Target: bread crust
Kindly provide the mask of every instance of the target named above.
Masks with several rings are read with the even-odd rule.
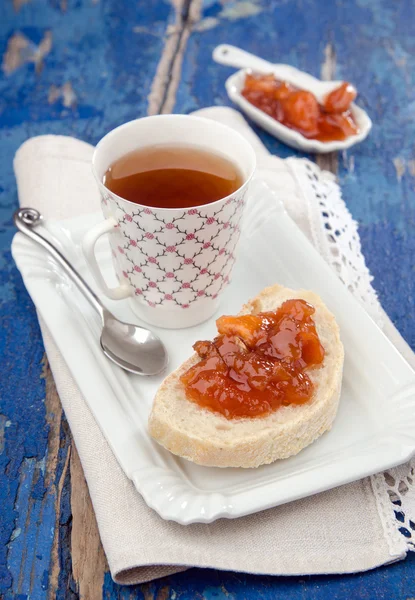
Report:
[[[265,417],[229,419],[187,400],[180,375],[200,359],[195,353],[163,381],[155,397],[149,420],[149,432],[154,439],[171,452],[198,464],[208,466],[253,468],[295,455],[331,428],[337,412],[341,388],[344,354],[338,327],[334,317],[316,294],[303,290],[294,291],[275,284],[265,289],[256,297],[243,306],[240,314],[254,313],[275,309],[289,298],[302,298],[313,304],[316,310],[314,317],[317,330],[326,352],[325,359],[321,368],[308,371],[316,389],[313,397],[307,404],[282,407]]]

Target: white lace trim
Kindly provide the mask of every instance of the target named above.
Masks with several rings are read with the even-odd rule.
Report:
[[[341,280],[346,286],[364,306],[367,311],[379,325],[383,325],[379,303],[375,291],[371,285],[372,277],[367,267],[362,253],[357,223],[353,219],[342,198],[340,189],[331,173],[322,170],[315,164],[305,159],[288,159],[287,161],[306,198],[309,220],[314,244],[320,253],[336,272]]]
[[[362,253],[357,224],[353,219],[342,198],[340,189],[331,173],[322,170],[315,164],[306,159],[287,159],[286,161],[306,201],[311,234],[314,245],[348,288],[358,299],[381,328],[384,324],[381,308],[376,293],[371,284],[372,277],[367,267]],[[406,550],[415,551],[415,458],[408,463],[381,474],[374,475],[370,478],[382,524],[389,544],[392,560]]]
[[[370,481],[375,498],[378,511],[381,521],[386,539],[388,543],[391,560],[398,559],[405,555],[409,548],[406,540],[399,530],[397,521],[394,513],[385,478],[385,474],[381,473],[370,477]]]
[[[378,490],[375,494],[379,505],[380,500],[386,504],[386,510],[392,509],[394,518],[393,521],[395,528],[404,539],[407,550],[415,551],[415,459],[411,459],[409,462],[383,473],[372,476],[372,486]]]

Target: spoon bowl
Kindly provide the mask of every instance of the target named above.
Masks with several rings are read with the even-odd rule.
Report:
[[[103,328],[100,340],[101,346],[104,353],[110,360],[125,370],[136,374],[145,375],[155,375],[163,371],[166,367],[168,363],[168,357],[164,346],[156,335],[148,329],[118,320],[109,311],[104,310]]]

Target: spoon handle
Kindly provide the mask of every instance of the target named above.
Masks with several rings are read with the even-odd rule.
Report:
[[[232,45],[226,44],[221,44],[216,47],[213,52],[212,57],[217,63],[243,69],[249,68],[254,71],[263,72],[273,72],[273,65],[269,62]]]
[[[42,221],[43,217],[36,209],[30,208],[21,208],[15,212],[13,217],[14,223],[18,230],[47,250],[59,264],[65,272],[79,288],[85,297],[99,314],[102,320],[104,319],[104,313],[105,309],[97,296],[91,288],[57,248],[41,234],[34,230]]]
[[[301,89],[309,90],[317,97],[318,101],[322,103],[326,95],[341,84],[341,81],[322,81],[305,72],[298,69],[290,65],[269,62],[232,45],[226,44],[221,44],[216,47],[212,53],[212,57],[217,63],[222,64],[240,69],[250,69],[255,72],[266,74],[272,73],[278,79],[283,80]]]

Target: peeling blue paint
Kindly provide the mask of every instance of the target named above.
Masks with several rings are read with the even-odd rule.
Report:
[[[16,529],[14,529],[10,538],[9,544],[10,543],[14,541],[14,540],[20,536],[22,529],[21,531],[21,527],[16,527]]]
[[[44,571],[48,570],[54,531],[50,527],[50,523],[54,521],[55,505],[55,497],[53,493],[48,493],[44,496],[41,492],[41,486],[33,480],[44,481],[39,477],[40,465],[33,457],[24,460],[20,470],[20,481],[15,506],[17,514],[16,526],[8,544],[8,568],[13,581],[11,591],[16,594],[25,593],[33,598],[42,598],[42,579]],[[33,525],[28,527],[28,521]]]

